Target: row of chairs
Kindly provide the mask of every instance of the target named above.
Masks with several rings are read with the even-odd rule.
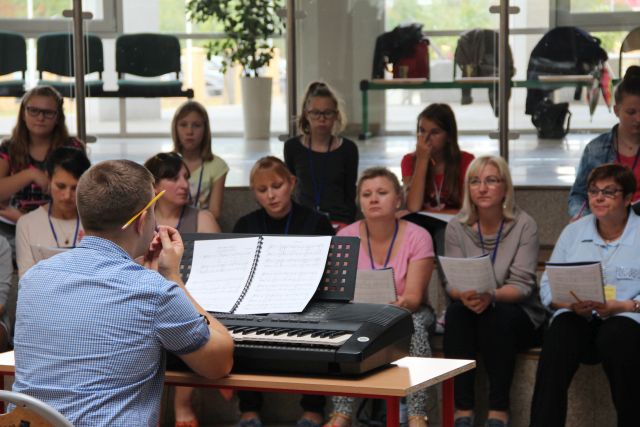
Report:
[[[102,78],[104,67],[103,45],[100,37],[90,34],[84,36],[85,75],[97,73],[97,79],[85,79],[85,95],[92,97],[182,97],[193,98],[193,89],[183,90],[181,78],[180,45],[176,36],[150,33],[120,35],[116,40],[115,60],[118,77],[118,90],[106,92]],[[39,36],[37,40],[37,70],[39,74],[38,85],[49,85],[54,87],[65,97],[75,97],[74,69],[73,65],[74,51],[73,36],[69,33],[47,33]],[[9,32],[0,32],[0,76],[20,72],[22,79],[0,80],[0,96],[21,97],[25,90],[25,76],[27,67],[25,38],[20,34]],[[128,78],[127,75],[149,78],[175,74],[175,78],[152,79]],[[62,77],[55,80],[43,79],[44,72]]]

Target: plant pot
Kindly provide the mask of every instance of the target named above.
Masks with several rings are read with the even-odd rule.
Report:
[[[268,139],[270,135],[271,97],[272,91],[272,79],[269,77],[242,77],[241,82],[245,137],[247,139]]]

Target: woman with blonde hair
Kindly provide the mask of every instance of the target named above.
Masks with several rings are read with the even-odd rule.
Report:
[[[250,187],[260,208],[240,218],[233,228],[233,233],[299,235],[334,235],[334,230],[326,217],[312,210],[293,201],[292,196],[296,183],[296,179],[281,160],[272,156],[267,156],[258,160],[253,167],[250,174]],[[258,427],[262,426],[259,413],[262,406],[262,393],[253,391],[238,391],[238,397],[241,414],[239,427]],[[303,395],[300,404],[304,412],[296,425],[300,427],[318,427],[322,422],[326,397],[319,395]]]
[[[392,267],[395,280],[397,300],[387,302],[404,308],[412,313],[414,332],[411,337],[409,355],[414,356],[427,357],[431,355],[427,330],[436,321],[432,310],[424,301],[432,271],[434,254],[431,237],[426,230],[410,222],[395,217],[402,204],[402,188],[396,176],[386,168],[375,167],[364,170],[357,184],[358,201],[364,218],[338,231],[338,236],[354,236],[360,238],[358,270],[377,270]],[[426,409],[427,395],[426,390],[410,394],[407,398],[408,427],[426,427]],[[334,412],[327,426],[346,427],[351,424],[354,398],[346,397],[334,397]]]
[[[195,208],[207,209],[212,213],[215,219],[219,219],[222,209],[224,186],[229,167],[224,160],[212,152],[211,139],[211,127],[208,114],[203,105],[195,101],[187,101],[176,110],[171,125],[172,138],[175,152],[181,154],[191,174],[189,181],[190,189],[191,203]]]
[[[334,226],[338,229],[354,221],[356,212],[355,200],[356,196],[355,187],[357,176],[359,155],[356,143],[339,135],[346,124],[346,119],[337,95],[325,82],[313,82],[308,87],[303,100],[301,114],[298,121],[298,127],[301,134],[285,142],[284,151],[284,160],[289,170],[297,177],[298,183],[296,198],[299,203],[328,217]]]
[[[513,187],[508,166],[501,157],[485,156],[474,160],[467,169],[462,207],[459,213],[447,226],[445,236],[445,255],[449,257],[470,258],[488,254],[493,265],[497,287],[493,292],[458,291],[455,283],[447,282],[446,289],[452,301],[446,310],[445,321],[444,350],[446,358],[475,359],[478,354],[483,358],[489,381],[489,410],[486,427],[502,427],[508,424],[509,412],[509,395],[517,352],[534,345],[546,315],[539,298],[536,271],[539,243],[536,223],[529,215],[516,206]],[[455,378],[455,427],[469,427],[474,425],[474,370],[460,375]]]

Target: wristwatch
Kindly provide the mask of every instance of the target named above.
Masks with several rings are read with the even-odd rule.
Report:
[[[634,304],[633,312],[636,313],[640,313],[640,301],[636,300],[632,300],[632,301]]]

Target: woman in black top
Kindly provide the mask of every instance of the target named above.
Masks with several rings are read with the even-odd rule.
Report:
[[[308,87],[303,102],[303,110],[298,121],[298,125],[301,135],[286,141],[284,148],[284,159],[288,168],[297,178],[299,183],[296,196],[298,202],[327,216],[335,227],[341,228],[355,220],[356,211],[355,198],[359,155],[356,144],[351,140],[337,136],[344,127],[346,120],[336,95],[324,82],[314,82]]]
[[[233,229],[233,233],[264,234],[323,235],[333,235],[334,231],[326,216],[320,214],[311,209],[295,203],[291,198],[296,183],[296,179],[281,160],[271,155],[258,160],[252,169],[250,175],[250,185],[255,197],[261,208],[239,219]],[[240,427],[262,427],[259,415],[262,403],[262,393],[250,391],[238,391],[241,414]],[[304,411],[296,426],[300,427],[318,427],[322,425],[325,400],[325,396],[304,395],[301,400],[301,405]]]

